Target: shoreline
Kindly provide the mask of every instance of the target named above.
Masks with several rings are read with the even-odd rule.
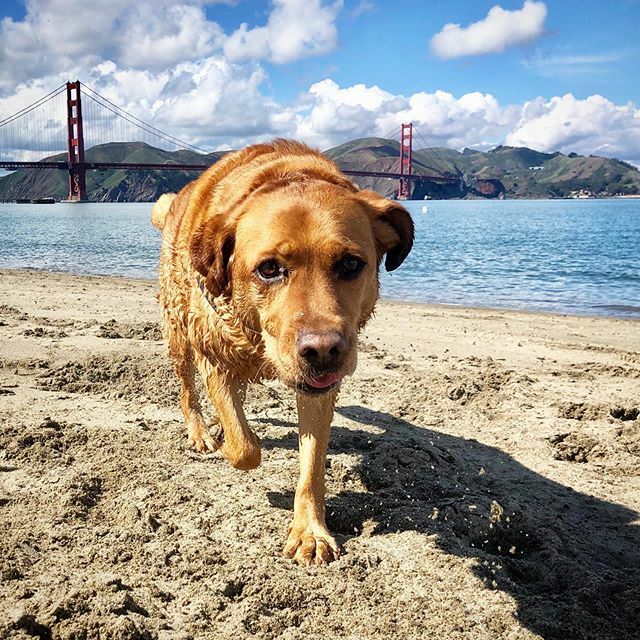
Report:
[[[427,302],[399,299],[380,295],[379,302],[392,305],[422,306],[436,309],[440,308],[444,310],[467,310],[481,312],[497,312],[501,313],[568,317],[572,318],[601,319],[635,322],[640,322],[640,308],[633,307],[631,313],[636,315],[620,315],[576,313],[549,310],[521,309],[504,307],[480,306],[461,303]],[[26,273],[47,274],[83,278],[101,278],[144,283],[157,283],[157,279],[106,274],[90,274],[41,269],[33,267],[15,268],[0,267],[0,273]]]
[[[381,296],[380,301],[387,304],[398,305],[413,305],[437,308],[441,308],[444,310],[465,310],[481,312],[496,312],[508,314],[517,314],[547,316],[554,316],[574,318],[597,319],[616,320],[634,322],[640,322],[640,308],[633,312],[639,315],[636,317],[611,315],[585,314],[555,311],[520,309],[503,307],[479,306],[460,303],[424,302],[406,300],[402,300]]]
[[[640,194],[629,194],[627,195],[593,196],[582,197],[578,196],[571,196],[552,198],[548,197],[532,198],[497,197],[493,198],[488,197],[484,198],[475,196],[460,198],[436,198],[404,200],[400,202],[410,202],[421,203],[454,201],[458,202],[467,201],[471,201],[475,202],[480,201],[498,202],[505,201],[528,201],[532,202],[549,201],[563,201],[578,200],[582,202],[592,200],[609,200],[640,199]],[[47,197],[38,199],[26,199],[18,201],[0,200],[0,204],[34,205],[40,204],[136,204],[153,205],[157,200],[142,201],[142,200],[127,201],[111,200],[113,201],[90,200],[79,201],[77,200],[54,200],[51,202]]]

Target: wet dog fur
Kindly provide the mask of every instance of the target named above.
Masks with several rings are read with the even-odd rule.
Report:
[[[177,194],[164,194],[153,207],[152,222],[163,234],[159,272],[160,298],[169,353],[181,385],[180,402],[191,446],[200,452],[219,451],[236,468],[246,470],[259,466],[261,458],[260,442],[247,423],[242,406],[247,383],[277,378],[296,392],[299,421],[300,475],[295,495],[294,512],[283,554],[303,564],[330,562],[339,556],[339,548],[325,525],[324,480],[326,451],[336,397],[342,378],[355,372],[358,333],[372,314],[379,293],[378,268],[384,258],[387,271],[398,268],[413,246],[413,222],[404,207],[371,191],[360,191],[322,154],[298,142],[279,140],[228,154]],[[216,432],[205,425],[195,382],[197,370],[220,421]]]

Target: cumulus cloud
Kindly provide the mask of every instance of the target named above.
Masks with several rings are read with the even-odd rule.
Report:
[[[307,93],[302,96],[295,125],[295,136],[307,140],[323,148],[339,138],[346,140],[350,138],[381,134],[379,119],[389,112],[394,110],[393,104],[396,100],[395,96],[375,86],[370,87],[360,84],[343,89],[332,80],[326,79],[311,86]]]
[[[491,53],[499,53],[512,46],[529,42],[543,35],[547,9],[543,1],[525,0],[522,9],[510,11],[496,5],[491,8],[485,18],[466,27],[451,23],[445,25],[441,31],[432,37],[430,44],[432,50],[438,57],[446,59]]]
[[[330,79],[313,85],[301,99],[293,133],[324,149],[354,137],[383,136],[403,122],[413,122],[429,146],[445,146],[460,150],[467,146],[485,151],[500,144],[525,146],[542,151],[576,152],[584,155],[597,154],[616,157],[640,165],[640,109],[632,103],[619,105],[597,94],[581,100],[570,94],[549,99],[540,97],[522,104],[502,105],[489,93],[473,92],[457,97],[445,91],[415,93],[409,96],[395,95],[375,86],[356,85],[342,88]]]
[[[112,60],[120,67],[156,71],[166,70],[185,61],[199,61],[214,55],[224,55],[232,62],[248,60],[266,60],[283,63],[328,52],[337,45],[335,21],[342,7],[342,0],[328,4],[322,0],[274,0],[266,25],[250,29],[245,23],[228,35],[217,22],[208,19],[204,7],[223,0],[109,0],[105,2],[71,2],[67,0],[30,0],[26,5],[26,16],[21,20],[6,18],[0,21],[0,93],[14,90],[14,86],[25,79],[43,78],[65,68],[68,73],[93,67],[105,60]]]
[[[122,64],[135,68],[154,69],[164,69],[183,60],[198,60],[211,54],[220,48],[224,37],[223,29],[216,23],[208,20],[202,7],[185,4],[170,4],[163,6],[141,3],[133,3],[125,26],[115,36],[116,56]]]
[[[337,0],[330,4],[326,4],[320,0],[273,0],[274,8],[265,26],[250,28],[245,23],[227,38],[224,44],[224,54],[233,61],[256,59],[267,59],[275,63],[284,63],[306,57],[325,53],[333,49],[337,43],[337,30],[334,23],[337,16],[342,7],[342,0]]]
[[[504,140],[506,144],[516,146],[527,146],[543,151],[551,151],[560,150],[566,152],[574,151],[583,155],[594,154],[619,157],[640,165],[640,111],[634,104],[617,105],[599,95],[593,95],[585,99],[578,99],[571,94],[549,99],[539,98],[525,103],[520,110],[520,118]]]
[[[165,68],[180,61],[201,58],[221,46],[223,32],[215,22],[208,21],[201,4],[190,0],[181,3],[168,0],[142,1],[134,3],[124,0],[110,0],[106,2],[70,2],[66,0],[32,0],[26,4],[27,11],[24,19],[19,22],[7,17],[0,22],[0,90],[7,90],[26,78],[38,78],[53,74],[62,69],[73,70],[91,67],[106,59],[111,59],[122,65],[137,68]]]
[[[272,116],[284,108],[265,95],[262,89],[267,77],[263,68],[257,64],[235,65],[217,54],[195,62],[185,62],[168,71],[158,72],[123,69],[109,66],[94,70],[86,82],[92,89],[138,118],[182,140],[201,148],[213,150],[218,148],[245,144],[250,140],[281,135],[280,128]],[[105,117],[111,118],[112,114],[106,113]]]
[[[447,146],[458,148],[477,145],[480,140],[488,141],[485,146],[494,146],[503,140],[509,129],[509,125],[517,120],[517,114],[512,107],[501,108],[494,96],[477,92],[466,94],[458,98],[447,92],[437,91],[433,93],[419,92],[410,96],[394,95],[376,86],[368,87],[361,84],[343,89],[332,80],[325,80],[311,86],[308,92],[302,96],[294,135],[325,148],[354,137],[385,136],[404,122],[413,122],[429,146]]]

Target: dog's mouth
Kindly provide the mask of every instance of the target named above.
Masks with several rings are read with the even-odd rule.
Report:
[[[296,386],[297,390],[310,394],[315,395],[326,393],[336,388],[340,383],[343,378],[342,374],[335,372],[330,373],[318,374],[307,376],[304,380],[297,383]]]

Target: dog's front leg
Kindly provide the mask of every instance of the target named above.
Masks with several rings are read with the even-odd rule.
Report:
[[[324,395],[314,396],[298,393],[297,398],[299,427],[300,474],[295,496],[293,520],[289,528],[289,534],[283,554],[301,564],[321,564],[331,562],[339,557],[339,549],[336,542],[327,529],[325,521],[325,464],[329,435],[336,397],[336,392],[330,392]]]
[[[216,411],[223,433],[223,438],[220,450],[224,457],[237,469],[246,470],[253,469],[260,465],[261,457],[260,440],[250,428],[246,419],[242,405],[246,384],[218,370],[207,358],[198,354],[196,361],[211,401]]]

